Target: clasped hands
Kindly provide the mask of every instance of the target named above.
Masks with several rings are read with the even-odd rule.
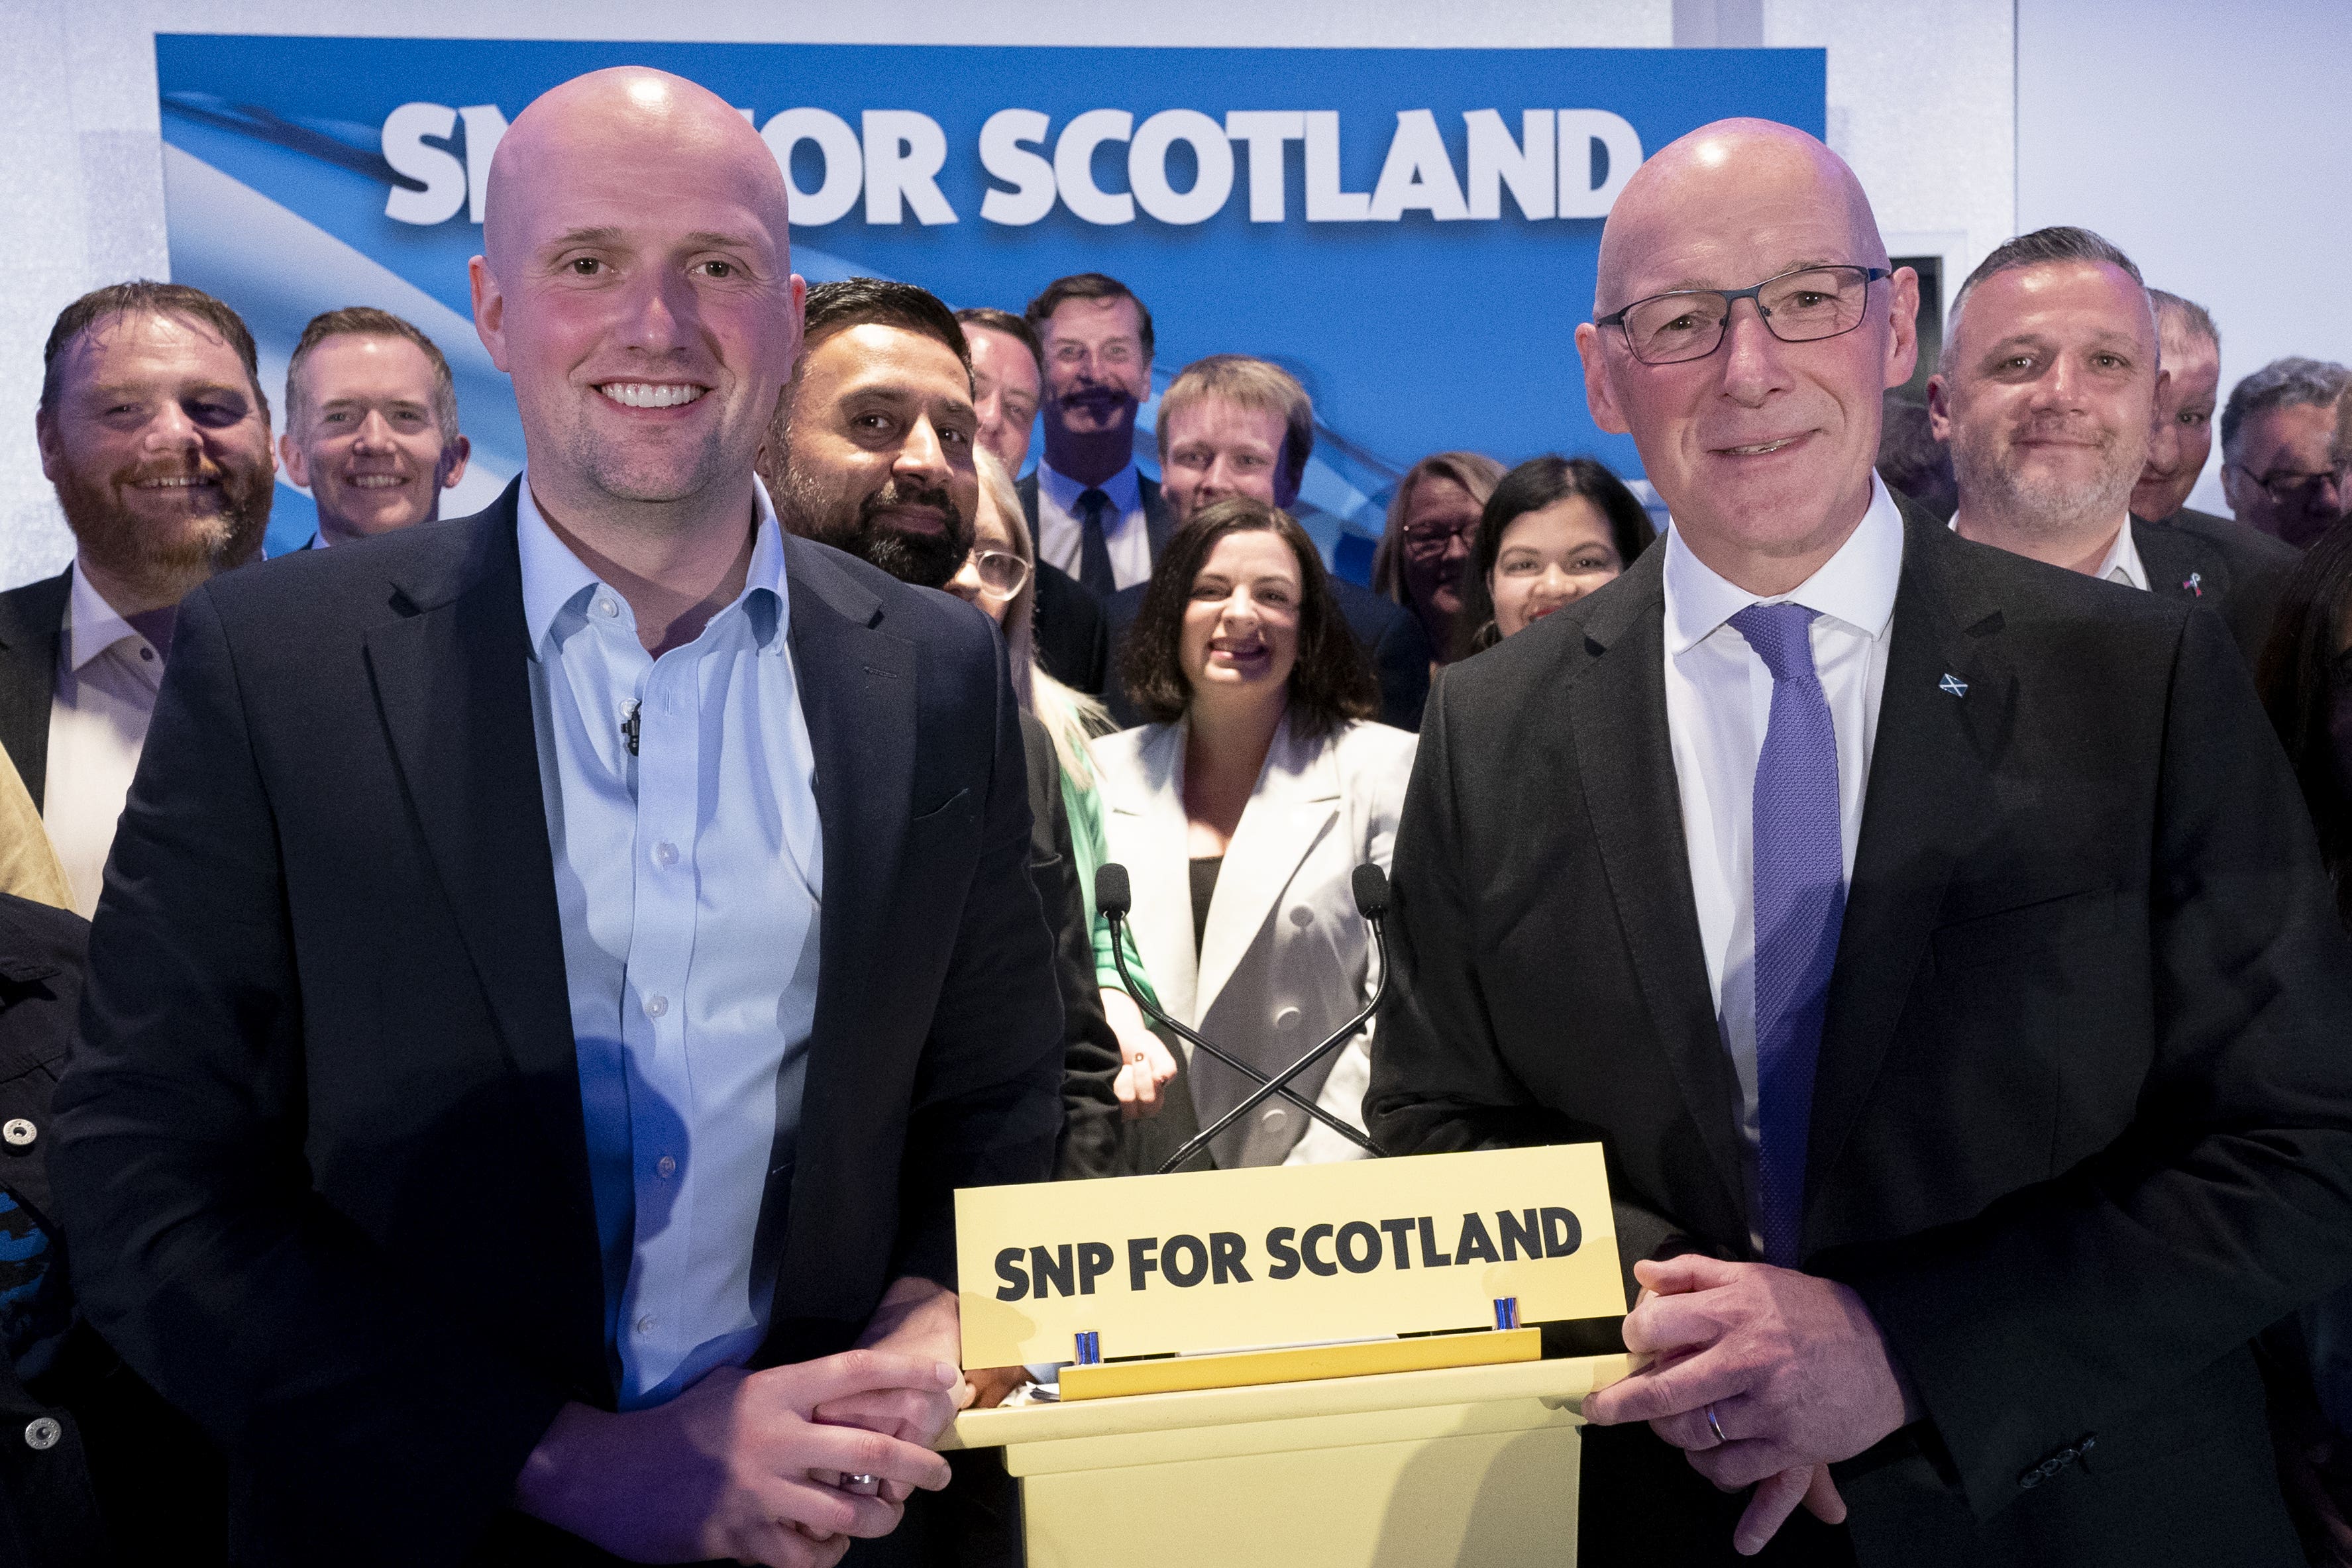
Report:
[[[929,1447],[975,1395],[955,1364],[958,1340],[955,1297],[930,1281],[905,1278],[893,1284],[856,1350],[757,1372],[720,1366],[662,1406],[617,1415],[577,1404],[566,1406],[527,1461],[517,1486],[517,1506],[632,1562],[669,1563],[726,1558],[778,1568],[832,1568],[855,1538],[879,1538],[894,1529],[913,1490],[941,1490],[950,1478],[948,1463]],[[845,1476],[872,1476],[880,1484],[872,1496],[841,1486]]]
[[[1843,1285],[1786,1269],[1687,1255],[1633,1267],[1643,1294],[1622,1326],[1628,1352],[1652,1358],[1626,1378],[1587,1397],[1584,1416],[1599,1426],[1646,1420],[1661,1438],[1684,1450],[1692,1466],[1724,1491],[1757,1488],[1734,1533],[1734,1546],[1744,1556],[1759,1552],[1801,1504],[1829,1523],[1842,1522],[1847,1512],[1828,1465],[1863,1451],[1921,1413],[1860,1297]]]

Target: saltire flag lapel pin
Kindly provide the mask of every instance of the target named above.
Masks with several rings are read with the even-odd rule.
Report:
[[[1938,683],[1939,689],[1956,697],[1964,697],[1969,688],[1968,683],[1953,674],[1946,673]]]

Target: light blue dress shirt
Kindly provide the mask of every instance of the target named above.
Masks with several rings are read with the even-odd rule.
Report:
[[[606,1337],[623,1410],[664,1403],[716,1365],[744,1363],[764,1338],[772,1304],[751,1272],[754,1238],[772,1173],[791,1164],[817,994],[822,862],[813,754],[789,646],[789,602],[780,531],[767,494],[757,489],[756,539],[744,591],[689,643],[652,658],[642,645],[629,603],[572,553],[539,513],[526,476],[517,511],[534,716],[606,1294]]]

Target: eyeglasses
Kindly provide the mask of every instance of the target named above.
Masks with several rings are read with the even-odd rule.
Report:
[[[2322,486],[2335,486],[2339,501],[2346,497],[2347,479],[2352,479],[2352,459],[2318,473],[2287,472],[2263,476],[2256,475],[2241,464],[2229,464],[2263,490],[2274,505],[2286,507],[2307,506],[2317,495]]]
[[[1472,515],[1457,523],[1441,520],[1404,525],[1401,530],[1405,545],[1415,553],[1441,553],[1458,538],[1467,541],[1476,529],[1478,518]]]
[[[1713,355],[1726,336],[1734,301],[1751,298],[1768,331],[1783,342],[1827,340],[1856,329],[1866,316],[1869,284],[1891,277],[1887,268],[1837,265],[1794,269],[1747,288],[1732,290],[1678,290],[1642,298],[1595,322],[1596,327],[1619,327],[1632,353],[1642,364],[1659,365],[1694,361]]]
[[[972,556],[972,563],[983,594],[994,600],[1008,601],[1020,593],[1030,579],[1030,564],[1016,554],[995,550],[979,550]]]

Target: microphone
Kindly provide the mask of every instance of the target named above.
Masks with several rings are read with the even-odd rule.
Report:
[[[1351,891],[1360,914],[1371,927],[1380,961],[1380,976],[1373,997],[1356,1016],[1270,1080],[1252,1071],[1250,1075],[1260,1079],[1261,1086],[1181,1148],[1160,1166],[1159,1174],[1168,1174],[1181,1167],[1224,1131],[1277,1092],[1298,1103],[1286,1086],[1290,1081],[1354,1037],[1378,1009],[1388,990],[1391,971],[1385,940],[1384,919],[1390,902],[1389,880],[1378,865],[1368,862],[1358,865],[1351,874]],[[1368,1137],[1341,1124],[1340,1129],[1351,1141],[1377,1156],[1381,1152]],[[1328,1125],[1335,1121],[1318,1107],[1315,1113]]]
[[[1132,977],[1126,960],[1123,925],[1132,905],[1130,878],[1123,863],[1107,862],[1097,868],[1095,887],[1097,906],[1110,925],[1114,959],[1124,990],[1148,1017],[1218,1061],[1264,1085],[1267,1076],[1250,1064],[1215,1046],[1161,1010]],[[1366,1135],[1290,1090],[1276,1085],[1285,1099],[1356,1144],[1377,1154]],[[1381,878],[1381,901],[1385,903],[1385,878]],[[1379,875],[1377,867],[1359,867],[1359,876],[1366,868]]]

